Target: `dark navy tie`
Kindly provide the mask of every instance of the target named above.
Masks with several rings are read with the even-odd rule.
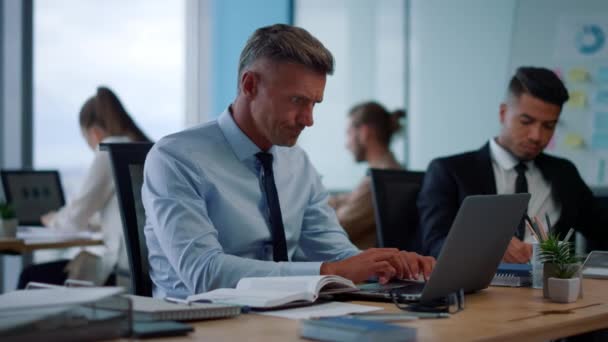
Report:
[[[528,185],[527,180],[525,176],[525,172],[527,171],[527,166],[522,162],[521,162],[515,166],[515,170],[517,173],[515,184],[515,193],[528,193]],[[523,241],[525,236],[525,220],[522,218],[515,235],[518,238]],[[527,210],[526,213],[527,216]]]
[[[286,241],[284,228],[277,190],[272,167],[273,155],[269,153],[260,152],[255,155],[261,163],[263,168],[263,174],[262,181],[269,211],[269,219],[272,232],[273,248],[273,253],[274,261],[288,261]]]

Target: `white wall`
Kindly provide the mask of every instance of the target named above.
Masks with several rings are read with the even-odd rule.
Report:
[[[536,0],[534,1],[520,1],[515,18],[510,68],[513,72],[519,65],[542,65],[561,72],[565,84],[569,91],[582,91],[589,96],[586,107],[580,108],[565,105],[562,111],[553,142],[547,152],[571,160],[577,167],[584,180],[591,186],[607,186],[606,164],[608,166],[608,149],[594,148],[592,141],[594,134],[594,113],[603,111],[603,107],[592,98],[597,90],[606,88],[606,84],[596,78],[599,68],[608,65],[604,52],[593,55],[583,55],[577,53],[575,40],[569,41],[570,35],[576,36],[583,25],[595,23],[602,24],[608,22],[608,1],[604,0]],[[577,82],[567,76],[573,68],[583,68],[589,72],[589,81]],[[570,147],[566,141],[569,134],[579,135],[584,141],[583,147]]]
[[[345,134],[347,126],[347,112],[354,105],[363,101],[375,100],[385,105],[389,111],[404,107],[405,99],[405,12],[405,0],[385,0],[381,1],[367,0],[301,0],[295,2],[295,24],[306,29],[320,40],[332,53],[335,59],[335,72],[333,76],[328,77],[323,102],[314,108],[314,126],[305,130],[297,143],[306,150],[314,165],[323,177],[324,186],[332,190],[351,190],[365,174],[368,165],[362,163],[356,164],[351,154],[345,147]],[[404,160],[404,137],[397,137],[392,143],[391,147],[400,161]]]
[[[433,158],[477,148],[499,131],[498,108],[504,94],[509,77],[508,72],[513,19],[517,1],[495,1],[473,0],[446,1],[438,0],[411,0],[409,16],[410,23],[409,100],[409,166],[414,169],[425,169]]]

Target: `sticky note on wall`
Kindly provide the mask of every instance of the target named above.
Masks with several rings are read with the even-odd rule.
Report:
[[[599,109],[608,110],[608,89],[601,89],[597,91],[596,91],[595,95],[593,99],[593,106],[597,109]]]
[[[596,82],[600,84],[607,85],[608,85],[608,66],[602,66],[597,69],[597,72],[595,78]]]
[[[604,184],[605,178],[606,161],[602,159],[598,162],[597,177],[597,184],[601,185]]]
[[[558,136],[558,132],[555,132],[551,139],[545,148],[545,150],[551,151],[555,149],[556,147],[556,140],[558,139],[557,134]]]
[[[595,112],[593,115],[593,127],[594,131],[599,132],[603,132],[608,133],[608,112]]]
[[[585,146],[584,139],[580,134],[572,133],[570,133],[565,136],[564,140],[564,144],[568,147],[572,149],[581,149]]]
[[[563,80],[563,74],[561,68],[554,68],[552,71],[562,80]]]
[[[582,109],[586,108],[587,104],[587,96],[586,92],[582,91],[571,91],[570,93],[570,97],[567,103],[567,106],[573,109]]]
[[[598,133],[594,133],[591,139],[591,148],[597,150],[604,150],[608,149],[608,134],[602,133],[596,132]]]
[[[568,78],[567,80],[570,82],[577,83],[582,83],[589,82],[590,80],[590,74],[587,69],[583,68],[574,68],[568,71]]]

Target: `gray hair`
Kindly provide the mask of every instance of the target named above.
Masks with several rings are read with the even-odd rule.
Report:
[[[260,58],[267,58],[276,62],[290,62],[306,66],[317,72],[329,75],[333,74],[334,68],[334,60],[330,51],[317,39],[307,31],[301,28],[284,24],[277,24],[257,29],[248,40],[240,56],[237,85],[240,81],[244,69]]]

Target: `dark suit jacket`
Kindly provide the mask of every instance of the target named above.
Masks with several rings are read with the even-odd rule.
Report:
[[[425,176],[423,185],[417,202],[420,216],[420,226],[424,248],[427,254],[437,257],[458,210],[465,197],[469,195],[482,194],[496,194],[496,185],[488,143],[479,150],[433,160]],[[570,161],[541,153],[535,160],[535,164],[540,170],[543,176],[552,185],[552,194],[562,206],[560,219],[553,225],[562,238],[572,226],[588,239],[603,243],[608,241],[608,213],[602,212],[591,191],[583,181],[574,165]]]

